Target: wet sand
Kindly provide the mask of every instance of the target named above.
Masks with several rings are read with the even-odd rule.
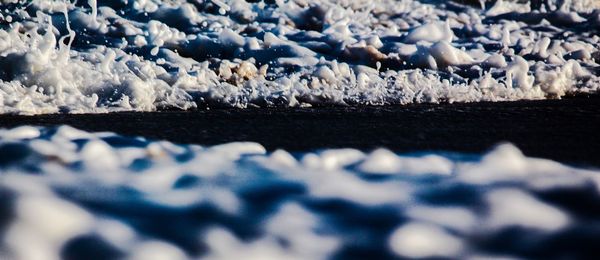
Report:
[[[400,152],[447,151],[470,153],[482,153],[498,143],[507,141],[516,144],[527,156],[542,157],[580,166],[600,166],[600,96],[582,96],[556,100],[469,103],[459,104],[419,104],[403,106],[368,107],[271,108],[249,109],[219,109],[188,111],[169,111],[145,113],[128,112],[103,114],[61,114],[28,116],[0,115],[0,128],[13,127],[21,125],[36,125],[43,126],[67,124],[88,131],[111,131],[125,135],[143,136],[153,139],[164,139],[179,143],[192,143],[208,145],[234,141],[253,141],[261,143],[269,150],[280,148],[292,151],[304,151],[324,148],[347,147],[370,150],[379,147],[385,147]]]

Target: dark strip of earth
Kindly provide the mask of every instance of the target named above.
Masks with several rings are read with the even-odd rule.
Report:
[[[163,139],[178,143],[188,143],[211,145],[235,141],[254,141],[262,144],[269,150],[281,148],[290,151],[306,151],[340,147],[367,150],[383,147],[401,153],[432,151],[446,151],[479,154],[502,142],[512,142],[528,156],[546,158],[573,165],[600,167],[600,95],[585,95],[554,100],[441,104],[418,104],[398,106],[368,106],[346,107],[218,109],[187,111],[137,112],[125,112],[101,114],[56,114],[31,116],[11,115],[0,115],[0,128],[8,128],[25,125],[49,126],[66,124],[87,131],[110,131],[129,136],[143,136],[150,139]]]

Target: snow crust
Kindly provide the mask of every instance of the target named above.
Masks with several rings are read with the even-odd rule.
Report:
[[[600,6],[593,0],[564,1],[562,6],[551,5],[550,10],[530,10],[529,5],[511,1],[497,1],[495,5],[479,7],[463,5],[450,1],[366,1],[301,0],[279,1],[209,0],[201,1],[166,0],[56,1],[35,0],[28,1],[3,1],[0,10],[0,113],[38,114],[63,112],[74,113],[101,113],[115,111],[151,111],[168,108],[189,109],[210,106],[240,107],[259,106],[306,106],[327,104],[350,105],[406,104],[416,102],[465,102],[557,98],[569,94],[597,91],[600,81],[598,75],[600,54],[599,49]]]
[[[581,258],[596,250],[594,242],[573,244],[569,241],[592,241],[599,235],[597,206],[600,200],[600,171],[574,168],[549,160],[526,157],[512,144],[502,144],[481,155],[426,153],[415,155],[396,154],[388,150],[362,151],[351,149],[332,149],[291,154],[283,150],[268,152],[258,143],[232,143],[208,147],[178,144],[121,136],[111,133],[90,133],[67,126],[44,128],[24,126],[0,131],[0,259],[79,259],[91,255],[111,259],[186,259],[190,258],[225,259],[307,259],[342,258],[364,255],[380,258],[422,258],[435,257],[452,258],[545,257],[558,255]]]

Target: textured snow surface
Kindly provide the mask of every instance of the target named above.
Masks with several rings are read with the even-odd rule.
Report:
[[[187,109],[210,106],[305,106],[326,104],[375,105],[421,102],[464,102],[556,98],[570,93],[595,92],[599,86],[599,52],[600,4],[592,0],[563,1],[563,6],[549,5],[550,9],[530,10],[530,5],[509,1],[498,1],[483,8],[458,4],[450,1],[291,0],[261,1],[226,0],[156,0],[64,1],[35,0],[31,1],[3,0],[0,9],[0,113],[32,114],[66,112],[75,113],[97,113],[128,110],[149,111],[166,108]]]
[[[459,259],[584,257],[596,253],[600,231],[600,172],[569,167],[553,161],[526,157],[515,147],[509,144],[500,145],[483,155],[468,155],[431,153],[400,155],[384,149],[367,152],[351,149],[340,149],[292,154],[282,150],[268,152],[258,143],[231,143],[209,147],[176,144],[121,136],[111,133],[89,133],[66,126],[55,128],[22,127],[0,131],[0,259],[82,259],[93,256],[103,259],[184,259],[189,258],[240,259],[407,258],[435,257]]]

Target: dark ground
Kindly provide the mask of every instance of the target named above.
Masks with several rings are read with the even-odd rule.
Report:
[[[320,148],[349,147],[367,149],[386,147],[398,152],[433,151],[450,151],[472,153],[480,153],[503,141],[513,142],[528,156],[541,157],[581,166],[600,166],[600,96],[586,96],[557,100],[453,104],[421,104],[402,106],[370,107],[275,108],[247,109],[221,109],[190,111],[171,111],[152,113],[121,113],[70,115],[64,114],[29,116],[0,115],[0,127],[5,128],[28,124],[43,126],[65,124],[88,131],[111,131],[126,135],[139,135],[154,139],[165,139],[179,143],[194,143],[208,145],[234,141],[257,141],[269,149],[282,148],[293,151],[315,150]]]

